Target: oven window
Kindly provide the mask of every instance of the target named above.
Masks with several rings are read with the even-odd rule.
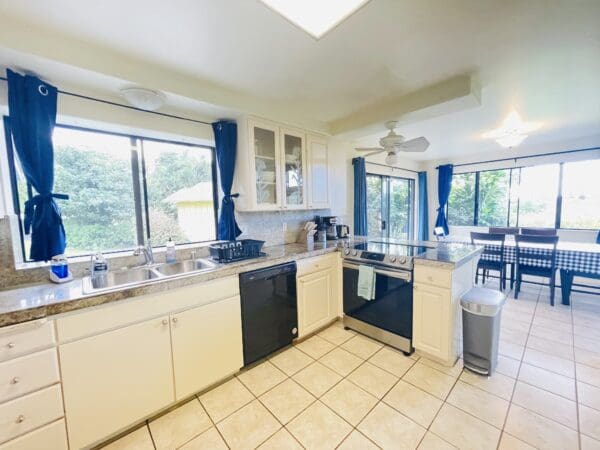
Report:
[[[386,176],[374,174],[367,174],[367,201],[368,223],[368,236],[373,237],[380,237],[402,239],[414,239],[414,187],[415,183],[413,179]]]

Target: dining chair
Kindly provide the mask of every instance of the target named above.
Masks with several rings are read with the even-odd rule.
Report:
[[[553,228],[521,228],[520,233],[523,235],[546,236],[556,236],[557,234],[557,230]]]
[[[514,235],[512,236],[519,234],[520,228],[518,227],[489,227],[489,233],[495,234]],[[506,266],[510,266],[510,289],[513,289],[514,285],[515,273],[515,262],[506,262]]]
[[[496,234],[515,235],[519,234],[519,227],[489,227],[489,233]]]
[[[471,244],[484,244],[484,250],[477,264],[475,279],[477,285],[480,268],[482,271],[482,281],[484,284],[487,276],[489,276],[489,270],[498,271],[500,275],[499,287],[502,292],[505,288],[506,279],[506,266],[504,258],[504,252],[505,234],[482,233],[476,232],[471,232]],[[488,245],[493,245],[495,248],[489,248]]]
[[[516,246],[516,274],[515,299],[517,299],[521,289],[521,284],[523,281],[523,275],[528,275],[549,278],[550,298],[551,305],[554,306],[556,277],[556,261],[558,236],[546,236],[522,234],[515,236]]]

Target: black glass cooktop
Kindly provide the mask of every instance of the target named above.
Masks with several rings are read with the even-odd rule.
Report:
[[[355,249],[381,254],[397,256],[407,256],[411,257],[426,252],[430,247],[416,245],[387,242],[374,240],[355,245]]]

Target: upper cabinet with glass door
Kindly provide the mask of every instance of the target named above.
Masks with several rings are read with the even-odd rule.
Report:
[[[283,207],[286,209],[305,209],[307,201],[306,190],[306,156],[305,135],[301,132],[282,128],[280,131],[280,140],[282,148],[283,176]]]
[[[278,127],[265,123],[249,121],[249,141],[251,145],[252,161],[254,176],[254,203],[258,209],[277,209],[281,205],[280,192],[280,172],[279,132]]]
[[[328,208],[327,143],[325,139],[311,140],[310,149],[307,145],[307,136],[304,130],[294,129],[261,119],[249,118],[238,121],[238,148],[232,193],[239,193],[239,198],[235,199],[236,209],[243,211],[258,211],[288,209]]]

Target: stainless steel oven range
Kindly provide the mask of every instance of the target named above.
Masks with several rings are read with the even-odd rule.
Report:
[[[413,286],[413,257],[426,251],[428,247],[406,243],[401,243],[381,238],[354,245],[343,249],[343,290],[344,326],[394,347],[409,355],[414,351],[412,344]],[[358,295],[359,265],[367,265],[374,268],[375,276],[375,299],[368,300]]]

